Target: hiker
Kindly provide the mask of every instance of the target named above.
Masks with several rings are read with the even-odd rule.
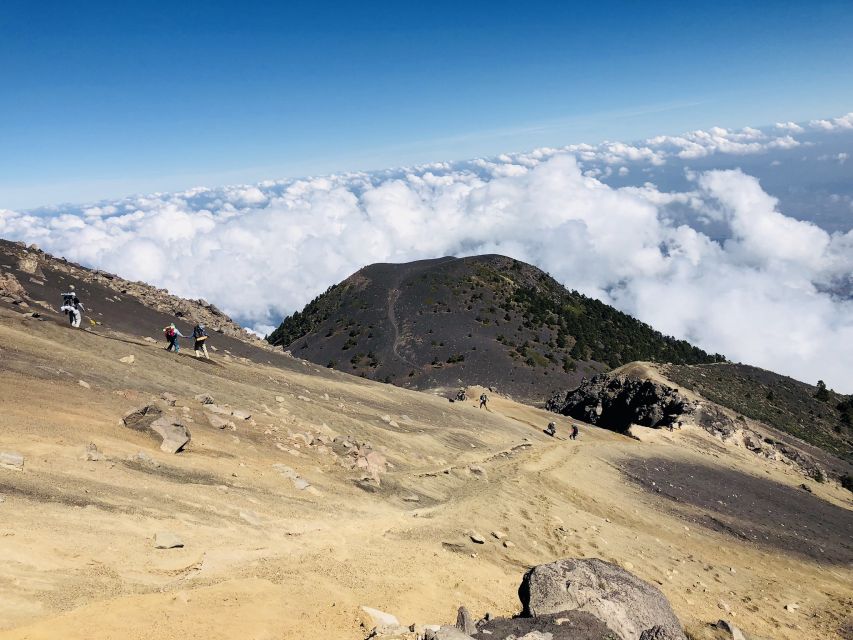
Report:
[[[550,436],[554,437],[556,434],[556,425],[554,421],[550,422],[545,430],[545,433]]]
[[[82,317],[82,312],[85,308],[77,296],[74,285],[69,286],[70,291],[66,293],[62,293],[63,303],[59,310],[68,315],[71,326],[75,328],[80,328]]]
[[[465,401],[467,398],[467,396],[465,388],[460,388],[456,395],[456,400],[459,401]]]
[[[484,393],[482,393],[479,399],[480,401],[479,408],[487,408],[488,396]]]
[[[195,340],[194,345],[195,356],[198,358],[203,354],[206,359],[210,359],[206,345],[206,341],[208,338],[204,325],[200,323],[197,323],[193,330],[192,336]]]
[[[572,431],[571,429],[570,439],[574,440],[577,439],[578,433],[579,435],[579,430],[576,424],[572,424]]]
[[[165,349],[168,351],[173,349],[175,353],[179,353],[179,348],[178,337],[185,337],[177,328],[174,323],[172,323],[164,328],[164,334],[168,341],[168,343]]]

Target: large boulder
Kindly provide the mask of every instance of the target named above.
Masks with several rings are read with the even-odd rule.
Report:
[[[669,640],[686,640],[681,626],[664,595],[657,588],[618,566],[598,559],[566,559],[534,567],[525,574],[519,592],[524,616],[536,616],[570,610],[586,611],[602,621],[623,640],[639,640],[644,631],[658,627],[652,634],[666,633]]]
[[[124,416],[123,422],[126,427],[145,433],[160,442],[160,449],[167,453],[178,453],[190,442],[191,436],[185,425],[178,420],[163,414],[162,410],[155,405],[147,405],[131,411]]]
[[[567,393],[556,393],[547,402],[546,409],[593,424],[619,431],[627,431],[631,424],[660,428],[671,424],[685,414],[692,414],[696,406],[672,387],[650,381],[619,375],[601,374],[589,379],[584,378],[579,388]]]

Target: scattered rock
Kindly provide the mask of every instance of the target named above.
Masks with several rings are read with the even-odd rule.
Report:
[[[418,495],[414,494],[410,494],[403,497],[403,500],[407,502],[418,502],[420,501],[420,497]]]
[[[184,547],[184,543],[178,535],[171,532],[163,531],[155,534],[154,543],[154,547],[157,549],[165,549],[180,548]]]
[[[276,397],[275,395],[275,401],[279,403],[283,403],[286,400],[284,396],[277,395]]]
[[[452,626],[441,626],[438,630],[431,629],[427,629],[424,636],[425,640],[471,640],[471,636],[463,632]]]
[[[655,587],[616,565],[597,559],[567,559],[534,567],[525,574],[519,591],[524,615],[538,615],[578,610],[585,611],[598,618],[622,638],[638,638],[644,630],[659,626],[671,635],[672,640],[686,640],[681,626],[664,595]]]
[[[800,608],[798,604],[794,603],[790,603],[785,605],[784,609],[789,612],[793,612]]]
[[[23,471],[25,459],[23,455],[15,452],[6,452],[0,451],[0,468],[18,471]]]
[[[469,535],[471,541],[477,544],[485,544],[485,539],[483,536],[476,532],[471,532]]]
[[[736,626],[726,620],[720,619],[714,626],[718,629],[728,633],[732,640],[746,640],[744,633]]]
[[[399,626],[400,624],[398,619],[393,615],[371,607],[361,606],[360,608],[369,618],[370,622],[374,627],[387,626]]]
[[[236,427],[234,423],[226,418],[214,413],[205,412],[205,415],[210,425],[218,429],[223,429],[227,428],[236,429]]]
[[[175,406],[177,402],[177,397],[173,394],[169,392],[162,392],[161,395],[161,399],[165,401],[169,406]]]
[[[214,405],[215,401],[213,397],[209,394],[205,393],[202,393],[195,396],[194,397],[195,400],[204,405]]]
[[[491,532],[491,534],[495,539],[500,540],[504,539],[507,535],[502,532],[497,530]]]
[[[515,547],[515,545],[512,541],[508,540],[506,540],[503,542],[503,546],[506,548],[511,548]]]
[[[639,636],[639,640],[676,640],[676,636],[673,636],[668,630],[661,626],[657,625],[643,631]]]
[[[123,424],[129,428],[146,433],[153,437],[157,437],[161,440],[160,450],[169,453],[176,453],[183,449],[190,441],[190,433],[182,423],[168,416],[164,416],[161,409],[155,405],[146,405],[130,412],[123,417]]]
[[[119,359],[120,362],[128,364],[131,364],[135,362],[135,356],[133,355],[129,355]]]
[[[147,336],[143,338],[144,341],[150,343],[156,343],[157,341],[153,338],[149,336]]]
[[[472,635],[478,632],[473,618],[468,610],[464,606],[460,606],[457,613],[456,628],[466,634]]]
[[[83,458],[87,461],[102,461],[104,458],[103,454],[100,452],[95,444],[90,442],[86,446]]]
[[[83,380],[78,380],[78,385],[86,389],[91,389],[91,385],[87,382]]]
[[[240,420],[247,420],[251,419],[252,415],[251,413],[243,410],[237,409],[231,410],[231,415]]]

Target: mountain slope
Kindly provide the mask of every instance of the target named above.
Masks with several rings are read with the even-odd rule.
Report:
[[[822,393],[819,388],[773,372],[742,364],[721,363],[712,365],[672,365],[665,368],[666,375],[676,383],[703,396],[716,403],[777,428],[853,463],[853,397],[842,395],[826,388]]]
[[[295,355],[329,367],[415,389],[481,384],[536,402],[543,402],[552,390],[571,386],[585,376],[637,360],[685,363],[715,362],[723,356],[712,356],[686,342],[664,336],[647,325],[600,302],[569,291],[544,272],[527,264],[495,254],[457,259],[452,257],[401,264],[376,264],[365,267],[284,320],[268,340],[291,351]]]

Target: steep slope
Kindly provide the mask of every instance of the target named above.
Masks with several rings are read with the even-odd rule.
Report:
[[[67,318],[57,310],[62,304],[60,295],[73,286],[85,307],[83,329],[100,333],[121,332],[163,339],[161,331],[166,324],[175,323],[184,335],[189,335],[195,322],[203,322],[209,331],[211,348],[236,356],[250,357],[258,361],[268,361],[273,355],[268,343],[247,332],[211,304],[203,300],[187,300],[141,282],[132,282],[103,271],[89,269],[43,252],[36,247],[0,239],[0,306],[37,314],[43,319],[67,324]],[[183,346],[191,347],[191,341],[184,341]]]
[[[853,463],[853,397],[839,394],[831,390],[804,383],[791,378],[752,366],[732,363],[722,363],[711,365],[672,365],[664,368],[666,375],[677,384],[747,417],[763,422],[845,459]]]
[[[700,629],[724,615],[752,636],[792,640],[840,637],[849,622],[852,549],[848,535],[853,523],[849,493],[806,479],[785,465],[724,444],[698,429],[658,433],[647,443],[582,423],[580,440],[550,439],[541,430],[555,416],[494,394],[488,410],[366,380],[292,358],[271,358],[272,365],[215,353],[211,363],[169,353],[139,338],[145,325],[128,334],[79,331],[0,306],[0,451],[7,454],[0,465],[0,638],[22,640],[297,638],[363,639],[369,634],[358,619],[361,604],[392,612],[403,622],[451,623],[461,602],[477,615],[515,613],[519,577],[528,566],[564,557],[598,557],[622,565],[661,588],[688,629]],[[149,404],[188,428],[193,439],[176,455],[161,452],[157,439],[123,425],[123,414]],[[178,535],[184,547],[154,548],[157,533]],[[560,434],[569,423],[556,415]]]
[[[722,360],[684,342],[664,336],[652,328],[600,302],[569,291],[541,270],[510,258],[490,255],[457,259],[451,257],[400,264],[376,264],[365,267],[284,320],[268,340],[291,351],[294,355],[332,368],[415,389],[451,388],[466,384],[482,384],[539,404],[553,391],[576,383],[583,377],[639,359],[681,363],[710,362]]]

